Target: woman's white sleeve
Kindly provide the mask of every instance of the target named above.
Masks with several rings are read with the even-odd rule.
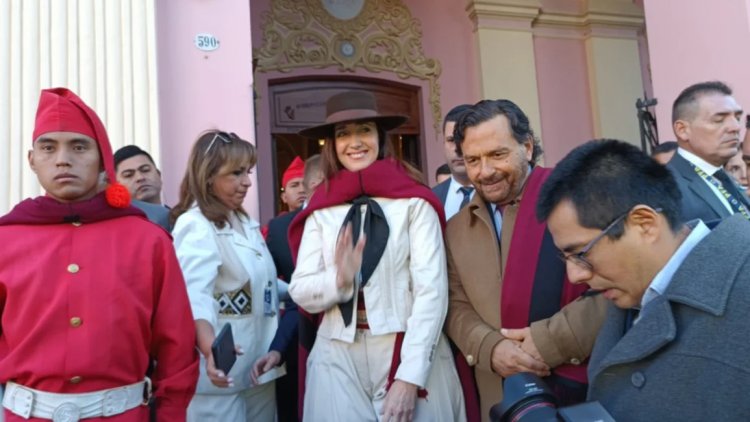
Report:
[[[438,215],[429,203],[421,199],[413,199],[410,203],[410,213],[409,230],[410,246],[409,269],[414,297],[411,315],[408,319],[401,352],[401,362],[394,378],[425,387],[435,351],[447,312],[448,302],[448,286],[446,260],[442,232]]]
[[[194,319],[197,320],[202,319],[207,321],[216,328],[218,319],[219,305],[213,295],[215,281],[222,261],[211,224],[207,219],[202,221],[189,214],[184,214],[178,218],[172,233],[177,256],[186,282],[188,294]]]
[[[336,282],[337,271],[334,262],[326,262],[324,251],[332,244],[336,244],[336,239],[324,239],[314,213],[307,218],[297,257],[296,268],[290,283],[289,293],[295,303],[311,314],[325,311],[339,303],[349,300],[353,294],[353,285],[345,289],[338,289]]]

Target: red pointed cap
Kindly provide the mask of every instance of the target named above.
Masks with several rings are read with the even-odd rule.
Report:
[[[42,90],[37,111],[33,136],[33,142],[44,134],[52,132],[73,132],[83,134],[96,140],[104,168],[109,182],[106,193],[107,203],[116,208],[123,208],[129,205],[130,199],[127,189],[123,186],[116,182],[112,149],[104,125],[95,112],[89,107],[74,93],[66,88],[55,88]]]
[[[289,181],[296,178],[300,178],[304,177],[304,161],[297,155],[283,174],[282,181],[282,188],[285,188]]]

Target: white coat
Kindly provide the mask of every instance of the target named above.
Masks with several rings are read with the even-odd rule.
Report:
[[[234,380],[234,388],[218,388],[212,385],[205,372],[205,358],[201,355],[201,370],[196,394],[223,395],[239,394],[252,388],[250,374],[253,362],[267,352],[278,326],[279,314],[276,271],[272,258],[260,233],[258,222],[239,214],[239,220],[245,235],[239,233],[227,224],[221,229],[205,218],[198,207],[193,207],[178,218],[172,233],[179,262],[185,277],[194,320],[203,319],[211,324],[217,334],[226,321],[232,325],[235,343],[245,351],[237,360],[229,374]],[[251,288],[251,313],[246,315],[219,315],[219,302],[214,298],[214,294],[238,289],[249,281]],[[264,292],[270,288],[272,316],[264,312]],[[283,375],[283,369],[275,368],[262,378],[267,381]]]
[[[335,247],[338,234],[350,205],[346,204],[313,211],[306,221],[289,292],[295,302],[310,313],[325,312],[308,364],[307,392],[305,400],[305,418],[311,420],[324,417],[334,420],[345,420],[349,417],[364,418],[372,409],[344,409],[340,406],[312,403],[325,400],[325,396],[311,394],[322,388],[332,388],[338,384],[362,377],[367,368],[352,369],[363,358],[353,355],[365,350],[357,345],[373,336],[381,336],[392,346],[383,350],[393,350],[393,333],[405,332],[401,352],[401,361],[394,378],[427,389],[429,400],[418,399],[415,417],[419,420],[462,420],[464,416],[463,399],[453,361],[442,331],[448,303],[448,290],[443,237],[437,213],[428,202],[420,198],[398,199],[374,198],[383,209],[389,228],[389,237],[382,258],[363,290],[365,300],[369,333],[358,330],[354,321],[346,327],[337,304],[352,298],[354,289],[340,290],[336,285]],[[393,353],[383,352],[366,358],[383,360],[367,364],[370,370],[388,371]],[[370,406],[377,411],[382,404],[383,390],[374,385],[375,393]],[[363,395],[351,392],[349,398],[339,398],[347,401],[347,407],[355,407],[363,401],[356,398]],[[371,374],[364,379],[363,384],[382,377]],[[319,379],[315,377],[340,377],[339,381]],[[432,409],[419,410],[428,402]]]

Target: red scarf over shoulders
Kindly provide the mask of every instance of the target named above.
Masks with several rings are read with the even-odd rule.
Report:
[[[78,202],[62,203],[48,196],[41,196],[24,200],[18,204],[7,214],[0,218],[0,225],[34,225],[57,224],[77,222],[90,223],[131,215],[146,218],[144,213],[131,205],[124,208],[115,208],[107,203],[104,191],[87,200]]]
[[[441,223],[441,228],[445,228],[445,216],[443,207],[439,200],[427,186],[411,178],[401,164],[392,159],[386,158],[375,162],[363,170],[352,172],[344,169],[339,171],[314,193],[308,205],[295,218],[290,225],[288,233],[290,248],[295,262],[301,240],[306,218],[316,210],[347,203],[363,195],[371,197],[394,198],[421,198],[427,201],[437,212]]]

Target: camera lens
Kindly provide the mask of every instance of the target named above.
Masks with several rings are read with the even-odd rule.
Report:
[[[492,421],[511,422],[557,422],[557,401],[556,397],[545,383],[538,376],[528,373],[519,373],[506,378],[504,385],[504,393],[503,400],[491,408],[491,417]]]

